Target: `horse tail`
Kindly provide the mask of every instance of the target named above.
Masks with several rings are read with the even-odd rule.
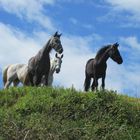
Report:
[[[8,66],[4,68],[3,73],[3,81],[4,87],[7,81],[7,72],[10,65],[8,65]]]
[[[91,78],[90,77],[86,75],[86,77],[84,83],[84,91],[88,91],[89,87],[90,89]]]

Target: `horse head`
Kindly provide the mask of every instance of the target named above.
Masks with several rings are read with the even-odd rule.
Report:
[[[60,72],[62,62],[63,54],[60,55],[56,53],[55,56],[53,64],[55,68],[55,72],[58,73]]]
[[[63,49],[60,38],[62,34],[58,34],[58,32],[57,32],[51,37],[50,42],[50,44],[54,50],[60,54],[63,52]]]
[[[116,44],[112,44],[109,49],[109,54],[110,58],[119,64],[122,64],[123,62],[123,60],[120,53],[118,49],[119,45],[118,43],[114,43]]]

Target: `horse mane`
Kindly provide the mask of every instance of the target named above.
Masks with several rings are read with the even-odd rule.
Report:
[[[108,48],[112,45],[108,45],[104,46],[100,49],[98,51],[95,57],[97,60]]]
[[[49,39],[45,45],[44,44],[43,48],[41,48],[39,52],[42,51],[43,51],[47,48],[45,47],[49,47],[50,41],[52,39]]]

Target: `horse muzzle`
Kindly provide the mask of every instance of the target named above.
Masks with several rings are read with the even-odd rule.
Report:
[[[56,73],[59,73],[60,71],[60,69],[56,69]]]
[[[58,45],[56,50],[60,55],[63,51],[63,49],[62,45]]]
[[[119,59],[121,60],[117,61],[118,64],[122,64],[123,63],[123,59]]]

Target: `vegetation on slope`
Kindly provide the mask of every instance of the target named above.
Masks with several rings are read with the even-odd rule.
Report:
[[[118,95],[112,91],[108,91],[92,93],[88,93],[78,92],[74,89],[50,88],[36,88],[27,87],[23,88],[11,88],[7,90],[0,91],[0,140],[140,140],[140,99],[132,98],[122,95]]]

